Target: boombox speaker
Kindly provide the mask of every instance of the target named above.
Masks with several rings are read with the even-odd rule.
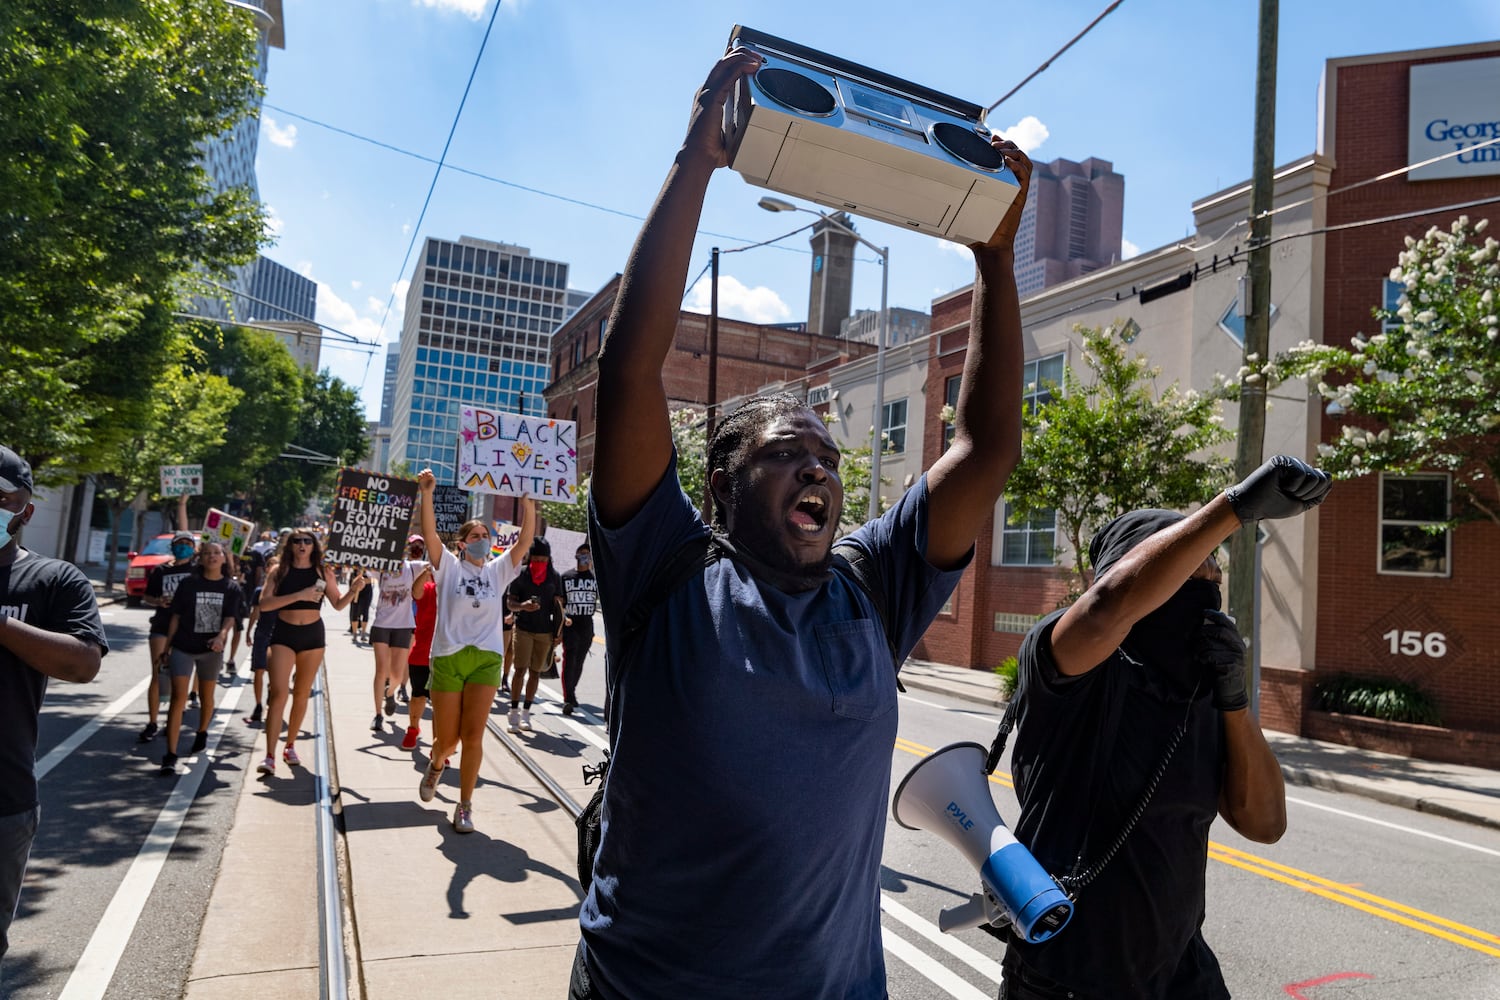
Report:
[[[991,145],[982,107],[816,50],[737,25],[729,38],[729,48],[748,47],[763,56],[761,69],[740,81],[725,108],[725,133],[731,167],[758,186],[962,243],[988,242],[1019,191],[1019,183]]]

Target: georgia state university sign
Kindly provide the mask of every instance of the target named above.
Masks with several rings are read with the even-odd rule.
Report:
[[[1410,66],[1408,163],[1415,163],[1457,151],[1456,155],[1411,171],[1408,176],[1415,181],[1500,174],[1500,93],[1500,57]]]

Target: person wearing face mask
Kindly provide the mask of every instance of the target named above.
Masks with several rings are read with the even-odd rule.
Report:
[[[593,617],[597,608],[597,583],[592,570],[592,557],[590,545],[586,542],[578,547],[575,554],[575,568],[562,575],[564,597],[562,686],[564,695],[563,714],[571,715],[577,706],[576,687],[594,636]]]
[[[148,648],[151,662],[147,694],[148,722],[139,735],[138,742],[147,744],[157,736],[161,695],[160,673],[166,666],[168,654],[168,629],[171,618],[170,606],[178,585],[195,571],[193,559],[196,553],[196,538],[190,531],[178,530],[171,540],[172,561],[153,567],[148,576],[143,601],[157,610],[149,621]]]
[[[486,723],[500,683],[504,646],[502,597],[530,548],[535,526],[535,504],[527,498],[521,500],[521,530],[517,542],[506,552],[491,558],[491,533],[485,520],[470,520],[459,528],[460,557],[446,550],[437,531],[433,497],[436,481],[431,469],[423,469],[417,476],[420,494],[419,524],[429,553],[434,554],[433,577],[437,587],[438,613],[431,646],[430,696],[434,734],[429,764],[418,788],[420,801],[432,802],[448,757],[461,743],[459,800],[450,821],[456,833],[473,832],[472,799],[482,759]]]
[[[1248,707],[1242,642],[1232,620],[1221,613],[1217,547],[1246,523],[1297,516],[1322,502],[1331,485],[1326,474],[1282,454],[1190,515],[1161,510],[1136,510],[1104,524],[1089,543],[1094,582],[1071,606],[1042,618],[1026,636],[1019,651],[1017,728],[1011,766],[1021,813],[1013,833],[1054,876],[1080,878],[1076,907],[1068,927],[1039,945],[1011,939],[1004,960],[1003,1000],[1035,1000],[1064,996],[1129,1000],[1215,1000],[1229,996],[1216,958],[1203,938],[1208,831],[1217,814],[1248,840],[1273,844],[1286,829],[1285,791],[1278,763]]]
[[[517,616],[513,629],[515,654],[511,679],[508,725],[512,733],[531,729],[531,709],[541,677],[552,662],[555,650],[562,641],[564,615],[562,579],[551,565],[550,545],[545,538],[537,537],[530,546],[527,568],[512,583],[506,597],[506,608]]]
[[[73,564],[33,554],[21,545],[22,530],[35,513],[31,465],[12,450],[0,444],[0,976],[8,946],[8,931],[16,911],[29,856],[41,815],[35,766],[39,715],[50,679],[83,684],[95,679],[108,646],[93,588],[86,576]]]

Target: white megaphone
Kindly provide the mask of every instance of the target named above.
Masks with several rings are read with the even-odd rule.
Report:
[[[1074,905],[1059,885],[1005,826],[994,804],[983,769],[987,750],[975,742],[951,744],[933,752],[915,765],[898,786],[892,804],[893,817],[901,827],[933,832],[956,848],[978,869],[984,893],[974,895],[969,902],[941,911],[938,925],[943,932],[1008,920],[1020,936],[1030,943],[1044,942],[1068,924]]]

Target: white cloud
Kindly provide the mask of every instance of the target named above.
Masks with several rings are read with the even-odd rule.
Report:
[[[719,316],[757,323],[787,322],[790,318],[790,309],[775,291],[765,286],[749,288],[732,276],[721,275],[719,282]],[[711,279],[705,276],[693,286],[683,307],[689,311],[707,313],[710,307]]]
[[[266,204],[265,233],[273,242],[279,239],[285,229],[285,223],[273,206]]]
[[[353,279],[350,283],[352,289],[357,291],[361,289],[363,285],[363,282],[357,279]]]
[[[294,148],[297,136],[297,125],[289,124],[283,127],[278,125],[274,119],[267,115],[262,117],[262,124],[267,138],[273,145],[289,149]]]
[[[437,8],[441,10],[460,13],[475,20],[479,19],[489,5],[489,0],[413,0],[413,4],[428,8]]]
[[[304,277],[311,278],[313,267],[312,262],[308,260],[300,260],[295,266],[295,270]]]
[[[1138,256],[1141,249],[1127,238],[1122,237],[1121,256],[1122,260]]]
[[[937,241],[937,245],[940,251],[947,252],[969,261],[973,261],[973,253],[970,247],[964,244],[944,239]]]
[[[1025,152],[1030,154],[1042,145],[1050,135],[1047,126],[1034,116],[1028,115],[1009,127],[998,130],[1005,138],[1015,142]]]
[[[317,317],[318,321],[336,330],[368,342],[385,343],[380,331],[380,319],[384,311],[384,302],[377,302],[372,296],[366,303],[366,309],[363,313],[353,305],[345,301],[326,283],[318,281],[318,300]]]
[[[401,234],[404,236],[409,235],[412,227],[410,223],[403,223],[401,227]]]

